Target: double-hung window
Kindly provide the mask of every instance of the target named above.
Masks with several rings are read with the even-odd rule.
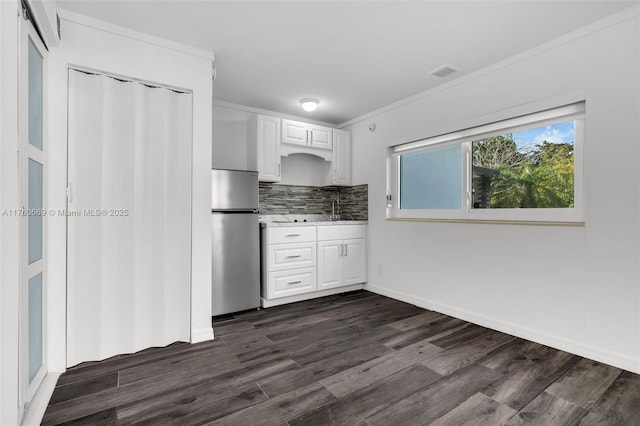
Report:
[[[585,102],[571,104],[446,134],[394,146],[390,149],[389,185],[387,212],[387,218],[501,222],[535,222],[577,224],[583,223],[582,170],[583,133]]]

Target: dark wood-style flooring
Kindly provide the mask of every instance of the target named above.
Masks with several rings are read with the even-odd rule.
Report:
[[[456,425],[640,425],[640,376],[635,374],[430,311],[364,291],[360,291],[236,315],[215,323],[216,340],[193,345],[180,343],[72,368],[61,376],[42,424],[79,424],[274,425]]]

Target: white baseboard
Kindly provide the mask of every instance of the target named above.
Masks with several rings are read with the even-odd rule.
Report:
[[[364,289],[378,294],[451,316],[485,327],[512,335],[587,358],[640,374],[640,360],[604,349],[529,328],[514,323],[456,308],[452,306],[375,285],[366,284]]]
[[[301,294],[292,296],[268,300],[261,297],[261,303],[263,308],[267,308],[295,302],[317,298],[340,293],[363,289],[365,285],[361,284],[357,284],[353,285],[340,287],[308,293]]]
[[[43,419],[45,412],[55,388],[58,379],[61,373],[55,372],[51,372],[46,374],[43,380],[30,403],[21,423],[22,426],[35,426],[40,425]]]
[[[214,336],[213,327],[207,327],[209,328],[204,328],[191,331],[191,343],[198,343],[206,341],[213,340]]]

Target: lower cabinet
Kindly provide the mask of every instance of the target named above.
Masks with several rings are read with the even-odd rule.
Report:
[[[352,239],[344,240],[318,241],[318,289],[325,289],[366,282],[366,239]]]
[[[345,253],[343,259],[343,273],[344,285],[348,285],[360,283],[365,283],[367,279],[366,250],[366,239],[357,239],[353,240],[345,240]]]
[[[291,227],[267,227],[262,229],[262,294],[263,306],[267,307],[360,288],[366,281],[366,225],[314,225]]]

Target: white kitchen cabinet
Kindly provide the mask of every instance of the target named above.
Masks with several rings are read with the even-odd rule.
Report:
[[[325,185],[340,186],[346,186],[351,185],[351,132],[337,129],[333,129],[333,145],[331,169],[327,177]]]
[[[316,242],[303,242],[305,243],[281,244],[270,244],[268,256],[269,264],[269,270],[274,271],[291,269],[303,267],[312,267],[316,266]]]
[[[320,285],[320,288],[331,288],[341,286],[343,281],[343,264],[342,255],[343,245],[342,241],[338,240],[336,241],[320,241],[317,243],[318,263],[319,268],[318,281]]]
[[[317,275],[316,270],[317,259],[316,252],[316,226],[295,226],[293,227],[268,227],[262,230],[262,295],[263,299],[271,300],[315,291],[317,287],[316,282]]]
[[[248,156],[249,154],[248,164],[255,164],[259,175],[259,180],[265,182],[279,182],[281,178],[281,118],[262,115],[256,115],[249,120],[248,127]]]
[[[291,120],[283,119],[282,122],[281,140],[283,144],[297,145],[326,150],[332,150],[333,146],[333,129],[327,127],[301,122]]]
[[[354,239],[347,240],[318,241],[318,290],[320,290],[366,282],[366,254],[365,250],[366,244],[366,239]]]
[[[288,227],[272,227],[268,228],[267,236],[269,244],[293,243],[310,242],[316,242],[316,226],[296,226],[292,227],[286,226]]]
[[[311,124],[309,127],[309,145],[312,147],[321,149],[332,150],[333,144],[333,129],[327,127],[319,126]]]
[[[317,246],[318,260],[317,265],[318,271],[318,290],[321,290],[366,282],[366,225],[344,225],[342,226],[324,226],[318,227],[318,241]]]
[[[366,270],[366,239],[355,239],[353,240],[345,240],[344,243],[345,249],[343,256],[343,275],[344,285],[363,283],[367,281]]]
[[[267,299],[277,299],[312,292],[316,290],[316,267],[310,268],[303,268],[273,272],[269,274],[268,280],[269,280]]]
[[[308,124],[291,120],[290,120],[282,119],[282,128],[281,139],[282,143],[305,146],[308,145]]]
[[[348,291],[361,289],[366,281],[366,224],[333,224],[331,225],[269,226],[262,228],[262,270],[261,279],[263,308]]]

